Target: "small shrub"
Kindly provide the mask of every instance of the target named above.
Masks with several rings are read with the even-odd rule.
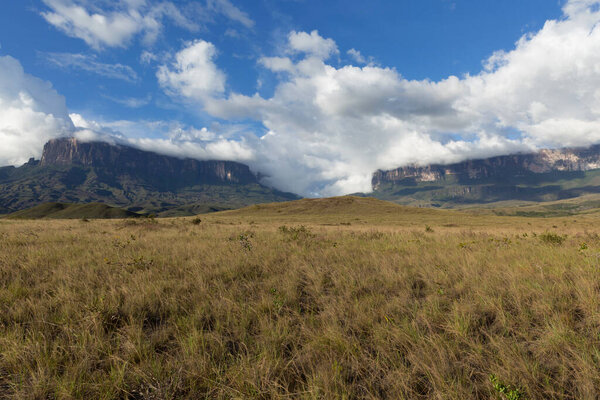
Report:
[[[492,373],[489,378],[492,384],[495,391],[501,395],[503,399],[512,400],[525,400],[524,394],[520,389],[515,387],[511,385],[507,385],[503,382],[499,380],[497,376]]]
[[[378,240],[382,239],[386,236],[383,232],[377,231],[372,231],[370,232],[366,232],[362,233],[357,236],[360,240],[370,240],[368,241],[374,240]]]
[[[197,225],[198,225],[202,222],[201,218],[197,217],[192,220],[192,224]]]
[[[288,240],[295,241],[304,240],[312,238],[315,236],[307,227],[303,225],[296,227],[288,227],[284,225],[279,227],[279,231],[285,236],[286,236]]]
[[[425,231],[430,233],[434,232],[434,231],[432,227],[428,225],[425,226]]]
[[[547,233],[540,234],[539,237],[541,241],[547,244],[558,245],[559,245],[563,244],[566,239],[567,235],[560,235],[555,233],[549,232],[545,232]]]
[[[271,287],[270,292],[273,298],[273,305],[278,312],[280,312],[284,305],[284,301],[283,297],[276,288],[272,288]]]
[[[119,249],[123,249],[125,248],[131,243],[130,240],[126,239],[127,240],[121,240],[120,238],[116,237],[112,240],[112,244],[114,248]]]
[[[250,251],[254,248],[250,239],[254,237],[254,233],[252,232],[245,232],[235,236],[233,236],[228,239],[231,241],[237,241],[244,251]]]
[[[154,263],[155,262],[151,259],[146,259],[143,255],[139,255],[141,256],[131,258],[127,263],[127,269],[131,272],[138,270],[145,270],[150,268]]]

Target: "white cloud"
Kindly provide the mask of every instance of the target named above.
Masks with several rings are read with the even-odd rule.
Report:
[[[305,32],[301,32],[291,31],[288,37],[288,44],[290,52],[302,53],[323,59],[323,60],[327,59],[333,55],[339,54],[339,51],[335,42],[335,41],[329,38],[326,39],[320,36],[317,30],[313,30],[310,34]]]
[[[218,69],[213,60],[216,54],[216,50],[213,44],[202,40],[195,41],[186,43],[185,47],[175,55],[172,65],[161,65],[157,73],[157,77],[160,85],[170,93],[180,94],[185,97],[195,99],[203,99],[209,96],[225,92],[225,75],[222,71]]]
[[[361,53],[361,52],[353,48],[349,50],[348,49],[347,54],[350,56],[358,63],[361,64],[367,64],[367,60],[366,59]]]
[[[102,97],[129,108],[140,108],[145,106],[149,104],[153,97],[149,94],[146,96],[141,98],[131,97],[121,97],[121,98],[108,95],[102,95]]]
[[[158,60],[158,56],[155,54],[146,50],[145,50],[141,53],[140,58],[140,62],[143,64],[150,64]]]
[[[43,0],[50,10],[41,13],[47,22],[59,29],[69,36],[84,40],[90,46],[97,49],[104,47],[122,47],[130,41],[133,36],[145,30],[156,30],[158,26],[158,21],[151,19],[145,20],[138,10],[139,5],[110,12],[105,12],[101,10],[97,12],[89,12],[85,2],[73,0]]]
[[[226,132],[216,133],[205,127],[200,129],[184,126],[176,122],[154,121],[98,121],[87,119],[79,114],[71,114],[71,118],[77,130],[75,134],[80,140],[91,141],[101,140],[116,144],[121,144],[135,147],[140,149],[178,157],[186,157],[203,160],[229,160],[243,162],[249,162],[255,158],[254,147],[247,142],[245,136],[232,140]]]
[[[562,19],[547,21],[539,31],[523,36],[511,50],[497,52],[484,62],[482,73],[460,77],[451,76],[439,81],[405,79],[396,69],[370,65],[360,67],[327,63],[328,58],[339,54],[337,43],[314,32],[290,32],[286,49],[277,55],[260,59],[259,64],[275,74],[277,83],[272,97],[248,96],[228,91],[225,73],[215,64],[216,50],[213,44],[200,40],[190,42],[167,63],[159,67],[157,74],[160,85],[170,94],[203,107],[203,111],[226,120],[253,118],[268,132],[258,139],[246,128],[229,135],[212,128],[196,129],[158,122],[115,121],[96,125],[71,117],[80,128],[77,135],[103,134],[149,150],[198,158],[223,158],[246,162],[255,170],[268,175],[265,181],[280,189],[307,195],[331,195],[371,190],[371,174],[377,169],[388,169],[412,163],[447,163],[538,148],[584,145],[600,142],[600,0],[570,0],[565,4]],[[0,131],[2,143],[9,143],[0,149],[0,161],[16,163],[38,153],[45,139],[72,130],[63,99],[47,84],[25,74],[16,60],[4,57],[0,70]],[[128,0],[129,7],[141,7],[143,0]]]
[[[371,173],[377,169],[389,169],[412,163],[446,163],[548,147],[587,145],[600,141],[600,0],[571,0],[565,5],[563,19],[548,21],[540,31],[523,36],[511,51],[497,52],[488,59],[481,74],[459,78],[452,76],[438,82],[407,80],[394,69],[368,65],[360,68],[348,65],[336,67],[324,62],[339,51],[333,40],[321,37],[317,32],[290,32],[286,54],[305,54],[296,61],[284,56],[263,58],[259,63],[273,72],[287,72],[276,76],[280,79],[271,98],[233,94],[198,97],[206,112],[224,119],[252,118],[262,123],[268,132],[255,146],[256,158],[250,161],[254,168],[268,175],[267,182],[281,189],[308,195],[329,195],[371,190]]]
[[[69,134],[73,132],[74,128],[68,114],[64,98],[53,89],[51,84],[25,73],[20,63],[10,56],[2,56],[0,62],[0,165],[19,165],[25,162],[31,157],[39,157],[45,142],[52,138]]]
[[[131,67],[121,64],[110,64],[99,62],[96,56],[91,55],[68,53],[41,53],[46,60],[52,64],[61,68],[68,69],[78,69],[109,78],[122,80],[130,82],[134,82],[139,79],[137,74]]]
[[[202,22],[210,21],[216,13],[223,14],[228,18],[250,28],[254,26],[254,21],[245,13],[235,6],[228,0],[207,0],[206,6],[191,1],[179,2],[144,0],[93,1],[88,0],[42,0],[48,9],[40,13],[46,21],[69,36],[84,40],[88,45],[97,50],[107,47],[126,47],[136,36],[141,36],[144,43],[148,45],[154,43],[163,30],[165,21],[169,21],[178,27],[194,32],[199,30]]]
[[[293,63],[288,57],[262,57],[259,61],[259,63],[268,69],[274,72],[292,72],[296,69]]]
[[[230,19],[238,22],[243,25],[247,28],[254,28],[255,23],[247,14],[234,5],[232,4],[230,0],[208,0],[207,4],[209,8],[214,10],[224,15]]]

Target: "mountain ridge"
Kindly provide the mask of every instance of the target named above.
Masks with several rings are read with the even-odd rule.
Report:
[[[203,161],[187,158],[179,158],[142,150],[124,145],[115,145],[103,142],[86,142],[71,138],[61,138],[47,141],[40,161],[32,159],[20,167],[0,167],[0,213],[8,213],[50,202],[81,203],[100,202],[138,212],[157,213],[187,205],[217,204],[228,209],[259,203],[292,200],[300,197],[293,194],[281,192],[261,184],[258,178],[247,165],[232,161],[213,160]],[[195,207],[186,207],[189,211]]]
[[[539,201],[552,201],[576,197],[587,194],[600,193],[600,144],[588,147],[580,148],[546,149],[530,153],[522,153],[469,160],[451,164],[410,165],[385,171],[379,169],[372,176],[373,196],[403,204],[450,207],[455,207],[462,204],[490,203],[508,200]]]
[[[423,166],[411,165],[385,171],[379,170],[374,173],[372,182],[375,189],[383,181],[396,181],[414,177],[415,181],[432,182],[439,180],[446,175],[454,175],[465,173],[470,180],[496,175],[500,167],[505,175],[507,169],[517,170],[520,166],[522,173],[529,173],[541,174],[556,171],[584,171],[600,169],[600,144],[591,147],[581,148],[543,149],[537,152],[512,154],[485,158],[470,159],[462,162],[449,164],[431,164]]]

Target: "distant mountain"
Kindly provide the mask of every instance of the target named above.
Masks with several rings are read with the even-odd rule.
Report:
[[[300,198],[294,194],[281,192],[260,184],[257,178],[245,164],[228,161],[202,161],[176,158],[121,145],[113,145],[102,142],[82,142],[72,137],[50,140],[44,147],[43,154],[40,161],[32,160],[20,167],[0,167],[0,213],[13,212],[49,202],[86,203],[98,202],[126,208],[132,212],[161,213],[167,210],[180,208],[183,215],[188,210],[208,208],[234,208],[259,203],[291,200]]]
[[[555,150],[544,150],[534,153],[515,154],[468,161],[447,165],[408,166],[388,171],[376,171],[372,180],[374,191],[371,196],[403,204],[446,207],[453,207],[462,205],[490,203],[510,200],[525,201],[552,201],[577,197],[587,194],[600,193],[600,145],[587,148],[570,148]]]

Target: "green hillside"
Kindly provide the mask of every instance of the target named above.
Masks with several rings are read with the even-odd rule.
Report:
[[[181,188],[175,191],[163,190],[139,181],[129,176],[112,176],[108,172],[100,173],[99,169],[76,166],[52,166],[42,167],[25,165],[19,168],[1,168],[0,172],[4,172],[4,180],[0,175],[0,214],[25,209],[43,203],[51,202],[72,203],[86,203],[101,202],[111,204],[137,212],[159,214],[165,211],[190,204],[206,204],[217,205],[222,209],[236,208],[257,203],[296,199],[297,196],[277,191],[256,183],[230,185],[222,184],[200,184]]]
[[[296,194],[282,192],[261,184],[258,178],[246,165],[230,161],[181,159],[124,146],[118,146],[100,142],[80,142],[70,137],[49,141],[44,147],[41,161],[32,160],[19,167],[0,167],[0,215],[30,208],[45,203],[100,203],[109,204],[135,212],[159,215],[169,210],[170,216],[187,215],[214,210],[232,209],[259,203],[293,200],[299,198]]]

